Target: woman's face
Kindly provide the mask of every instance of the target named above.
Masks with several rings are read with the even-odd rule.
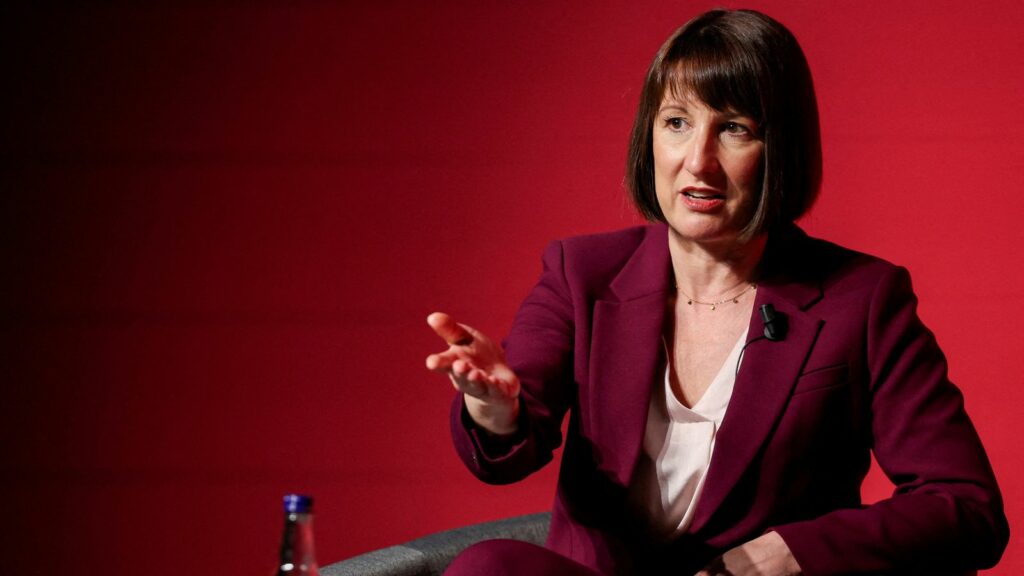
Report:
[[[658,202],[668,224],[681,239],[703,244],[734,242],[752,216],[760,192],[764,143],[760,138],[759,128],[751,117],[732,111],[716,111],[695,97],[677,99],[667,93],[654,120],[653,135],[654,180]]]

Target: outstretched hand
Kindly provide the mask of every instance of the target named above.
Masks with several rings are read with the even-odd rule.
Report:
[[[507,435],[516,432],[519,412],[519,380],[505,362],[503,350],[485,335],[469,326],[457,323],[447,314],[436,312],[426,318],[428,323],[438,335],[448,343],[447,350],[427,356],[426,363],[428,369],[448,374],[454,387],[465,394],[466,408],[477,425],[494,434]]]

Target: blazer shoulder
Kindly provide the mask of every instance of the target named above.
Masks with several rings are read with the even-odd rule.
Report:
[[[804,263],[802,267],[809,273],[815,276],[826,285],[852,281],[875,282],[904,268],[883,258],[864,252],[845,247],[830,241],[809,236],[802,233],[794,243],[796,248],[790,258]]]
[[[567,237],[557,241],[562,244],[567,256],[571,256],[575,259],[582,261],[599,257],[603,259],[614,259],[613,256],[618,255],[625,259],[633,254],[647,236],[657,231],[657,227],[653,225],[646,225],[605,232]]]
[[[904,290],[912,291],[909,273],[906,268],[875,255],[845,247],[826,240],[805,236],[798,243],[799,248],[794,255],[794,260],[805,262],[801,267],[801,275],[806,275],[805,279],[819,284],[829,300],[848,296],[864,302],[870,301],[872,294],[877,292],[880,287],[896,285]]]
[[[595,289],[606,287],[615,280],[628,264],[639,256],[645,256],[657,261],[662,259],[660,253],[665,252],[664,257],[667,263],[667,228],[663,225],[653,224],[632,227],[614,231],[570,237],[553,242],[548,251],[549,258],[553,249],[560,249],[563,269],[570,282],[574,280]]]

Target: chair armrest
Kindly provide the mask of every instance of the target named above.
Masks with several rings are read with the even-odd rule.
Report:
[[[549,511],[466,526],[436,533],[398,545],[373,551],[322,567],[320,571],[322,576],[440,576],[451,561],[464,549],[477,542],[493,539],[515,539],[542,545],[546,539],[550,517]]]

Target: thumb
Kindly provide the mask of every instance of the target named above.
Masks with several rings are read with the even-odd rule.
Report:
[[[456,322],[453,318],[446,314],[441,312],[434,312],[427,317],[427,322],[436,333],[449,344],[454,345],[467,346],[473,343],[474,339],[472,334]]]

